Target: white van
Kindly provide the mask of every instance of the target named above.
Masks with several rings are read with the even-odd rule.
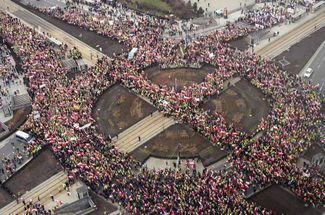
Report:
[[[307,68],[305,73],[304,74],[305,79],[306,78],[310,78],[313,72],[313,69],[311,68]]]
[[[18,141],[29,144],[30,143],[32,142],[34,138],[32,136],[25,132],[21,131],[17,131],[15,136]]]

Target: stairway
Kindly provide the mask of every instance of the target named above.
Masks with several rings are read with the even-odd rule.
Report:
[[[12,97],[13,101],[13,106],[12,110],[15,110],[23,107],[30,106],[31,104],[31,99],[28,93],[24,94],[15,96]]]
[[[4,106],[3,107],[3,112],[5,117],[10,117],[12,114],[11,110],[9,106],[10,105],[6,105]]]
[[[55,196],[57,194],[63,189],[62,184],[63,186],[64,182],[68,180],[67,175],[62,171],[61,171],[31,190],[22,195],[22,197],[26,202],[27,203],[31,198],[34,202],[37,201],[38,197],[40,198],[40,202],[43,203],[49,200],[51,194]],[[0,214],[6,215],[17,214],[21,214],[24,210],[24,206],[22,202],[20,200],[18,204],[17,204],[16,200],[15,200],[4,207],[0,209]]]
[[[113,142],[120,151],[128,153],[131,152],[143,144],[175,123],[175,121],[171,118],[164,117],[162,113],[157,111],[150,115],[121,133],[117,138],[113,138]],[[138,140],[140,136],[140,141]]]

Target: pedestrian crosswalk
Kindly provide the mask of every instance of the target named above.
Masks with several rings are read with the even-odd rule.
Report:
[[[62,171],[61,171],[44,182],[21,196],[21,199],[18,199],[18,203],[16,200],[10,203],[4,207],[0,209],[0,214],[9,214],[7,215],[14,214],[21,214],[24,210],[24,203],[31,200],[35,202],[35,201],[40,200],[40,202],[44,203],[45,202],[49,199],[51,195],[55,195],[61,191],[62,189],[62,185],[68,179],[66,174]],[[23,198],[24,202],[22,200]]]
[[[142,120],[123,132],[113,139],[113,142],[120,151],[128,153],[131,152],[149,140],[175,123],[175,121],[171,118],[164,117],[162,113],[157,111]]]

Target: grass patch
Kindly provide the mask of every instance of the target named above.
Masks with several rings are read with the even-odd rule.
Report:
[[[127,0],[119,0],[119,2],[124,3],[126,3],[131,9],[135,9],[139,10],[143,12],[148,12],[151,14],[158,15],[156,16],[168,15],[172,11],[172,7],[168,4],[167,3],[162,1],[163,0],[135,0],[131,1]]]
[[[172,14],[182,19],[186,19],[196,17],[200,15],[200,11],[195,11],[191,5],[181,0],[128,0],[117,0],[121,3],[122,3],[126,4],[129,8],[140,11],[144,13],[145,13],[162,17]]]

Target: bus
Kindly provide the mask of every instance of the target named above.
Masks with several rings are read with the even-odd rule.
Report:
[[[34,138],[32,136],[25,132],[21,131],[17,131],[15,136],[18,141],[29,144],[30,143],[32,142]]]

